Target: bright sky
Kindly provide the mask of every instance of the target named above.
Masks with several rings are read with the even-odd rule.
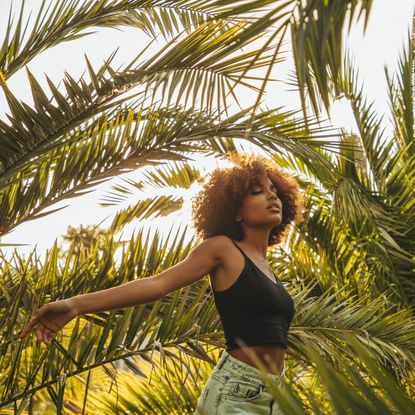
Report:
[[[362,31],[362,25],[355,25],[348,37],[349,47],[353,53],[367,98],[373,101],[381,114],[388,114],[387,92],[384,73],[385,64],[394,71],[411,26],[415,0],[375,0],[366,35]],[[147,44],[148,38],[138,30],[128,29],[119,30],[99,29],[98,33],[77,41],[59,45],[43,53],[29,63],[28,67],[43,84],[43,74],[47,73],[50,78],[57,83],[62,79],[65,69],[75,78],[81,75],[85,69],[84,52],[96,68],[119,46],[117,66],[130,61],[133,56]],[[93,193],[58,204],[52,208],[68,204],[69,206],[59,212],[35,221],[23,223],[1,239],[0,243],[23,243],[29,246],[16,248],[20,254],[28,254],[36,245],[40,254],[44,254],[57,237],[65,233],[68,225],[72,226],[97,224],[110,216],[101,226],[108,226],[116,209],[103,208],[98,205],[103,196],[118,179],[97,188]],[[266,100],[268,107],[284,106],[288,109],[300,109],[297,93],[289,91],[290,87],[281,82],[272,88],[272,94],[268,93]],[[334,126],[343,127],[350,131],[354,130],[354,124],[350,110],[344,102],[334,104],[332,122]],[[19,98],[32,103],[24,69],[13,76],[8,82],[9,87]],[[10,4],[17,10],[22,1],[2,0],[0,4],[0,42],[3,41]],[[142,221],[138,225],[152,225],[152,229],[164,233],[170,229],[172,222],[170,218]],[[206,172],[226,164],[205,157],[196,159],[197,167]],[[272,77],[285,81],[292,66],[290,58],[276,67]],[[186,211],[172,218],[176,227],[190,223],[190,211]],[[0,117],[4,118],[7,107],[1,91],[0,94]],[[244,105],[252,104],[252,94],[242,92],[241,99]],[[37,11],[41,0],[26,1],[26,7]],[[124,234],[128,235],[134,226],[128,226]],[[136,173],[128,176],[137,179],[140,175]],[[4,248],[4,252],[11,253],[12,248]],[[253,149],[244,144],[245,149]]]

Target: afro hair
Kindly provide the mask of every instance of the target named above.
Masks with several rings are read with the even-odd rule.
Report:
[[[305,202],[298,183],[295,178],[283,170],[272,161],[264,157],[251,153],[244,153],[228,152],[225,157],[235,165],[229,168],[217,168],[207,176],[207,182],[200,178],[198,183],[202,183],[202,188],[192,199],[192,219],[197,235],[204,240],[217,235],[226,235],[238,241],[242,240],[244,236],[242,225],[236,221],[236,213],[244,198],[252,186],[260,182],[261,178],[268,176],[278,190],[278,196],[282,203],[282,222],[270,231],[268,246],[280,243],[288,236],[292,223],[298,224],[304,220]]]

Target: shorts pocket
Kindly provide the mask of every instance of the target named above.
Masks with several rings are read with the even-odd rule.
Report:
[[[224,385],[231,377],[231,374],[221,369],[216,370],[214,369],[209,376],[220,383]]]
[[[266,385],[255,382],[251,382],[240,378],[236,376],[232,376],[228,381],[223,391],[222,398],[228,400],[239,401],[244,402],[254,400],[258,398],[262,393]]]

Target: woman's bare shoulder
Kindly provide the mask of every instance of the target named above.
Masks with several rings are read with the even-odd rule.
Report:
[[[200,245],[206,246],[206,249],[210,250],[210,251],[215,253],[218,257],[226,259],[226,255],[234,248],[234,246],[230,237],[226,235],[217,235],[204,240]]]

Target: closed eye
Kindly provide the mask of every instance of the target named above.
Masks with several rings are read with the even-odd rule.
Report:
[[[250,193],[254,194],[258,194],[262,192],[262,190],[256,190],[258,191],[253,191]],[[271,189],[275,194],[278,198],[278,196],[276,188],[271,188]]]

